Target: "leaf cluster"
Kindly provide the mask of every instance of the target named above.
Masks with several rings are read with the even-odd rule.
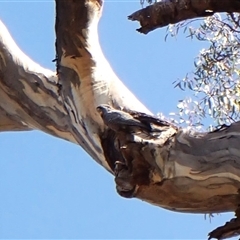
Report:
[[[205,125],[211,118],[216,125],[228,124],[240,119],[240,68],[240,14],[214,14],[213,16],[205,18],[196,28],[192,21],[179,23],[168,27],[168,33],[172,36],[176,36],[180,29],[184,28],[184,32],[188,33],[188,37],[207,43],[208,47],[201,50],[194,61],[194,68],[193,72],[187,74],[185,78],[174,82],[174,86],[182,90],[188,90],[192,92],[192,96],[185,99],[180,99],[178,106],[178,112],[174,115],[179,118],[179,122],[189,126],[199,127]]]

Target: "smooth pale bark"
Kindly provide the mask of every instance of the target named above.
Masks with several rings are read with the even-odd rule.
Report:
[[[102,8],[102,2],[94,0],[78,1],[70,0],[66,1],[56,0],[56,31],[57,73],[43,68],[24,55],[14,42],[2,22],[0,28],[0,131],[25,130],[37,129],[80,145],[99,163],[114,175],[118,193],[125,197],[135,197],[167,209],[175,211],[197,213],[210,213],[232,211],[236,211],[239,204],[240,174],[240,122],[209,133],[193,133],[186,131],[154,117],[150,113],[123,84],[114,73],[102,52],[98,39],[97,27]],[[154,133],[149,133],[148,137],[135,135],[129,132],[116,132],[106,126],[95,108],[102,103],[108,104],[115,108],[130,113],[134,118],[150,123]],[[220,231],[212,233],[212,237],[217,236]],[[228,232],[225,227],[221,237]]]
[[[140,33],[146,34],[154,30],[168,25],[169,24],[174,24],[184,20],[195,18],[210,16],[217,12],[226,12],[231,13],[236,12],[240,12],[240,1],[238,0],[191,0],[164,0],[160,1],[157,1],[153,4],[149,6],[135,12],[129,16],[129,20],[135,21],[139,21],[141,28],[137,29]],[[151,0],[147,2],[155,2]]]

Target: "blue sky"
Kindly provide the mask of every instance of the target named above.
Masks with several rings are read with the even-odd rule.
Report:
[[[78,146],[37,131],[16,133],[10,132],[0,134],[0,147],[1,151],[0,164],[0,238],[29,238],[63,239],[78,238],[144,238],[167,239],[206,239],[208,232],[229,220],[233,215],[232,213],[216,215],[210,221],[208,217],[204,220],[204,215],[176,213],[165,210],[136,199],[124,199],[117,195],[113,177],[93,160]],[[127,20],[128,15],[140,8],[139,0],[134,1],[106,1],[99,29],[100,39],[104,53],[119,77],[153,113],[162,112],[166,114],[175,110],[177,102],[185,93],[173,88],[172,82],[179,78],[183,78],[187,72],[193,70],[193,61],[202,47],[200,43],[191,40],[180,34],[177,38],[170,38],[165,42],[166,29],[160,29],[146,36],[135,32],[138,24]],[[53,1],[22,1],[0,1],[0,18],[5,23],[15,40],[22,50],[34,60],[43,66],[54,70],[55,48],[54,50],[55,37],[54,30],[55,10]]]

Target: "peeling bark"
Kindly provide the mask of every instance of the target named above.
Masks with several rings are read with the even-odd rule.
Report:
[[[64,106],[71,120],[70,129],[77,143],[83,147],[94,159],[110,171],[112,171],[107,162],[104,156],[100,142],[99,135],[105,127],[102,120],[96,110],[97,106],[104,103],[110,104],[117,108],[123,107],[128,109],[132,109],[150,113],[123,84],[114,73],[102,52],[98,39],[98,22],[101,15],[102,5],[102,1],[81,1],[67,0],[69,1],[56,0],[56,10],[57,14],[56,21],[56,32],[57,70],[61,89],[60,93],[64,102]]]
[[[138,32],[146,34],[154,30],[168,25],[169,24],[174,24],[184,20],[195,18],[210,16],[217,12],[226,12],[231,13],[236,12],[240,12],[240,4],[239,0],[209,0],[205,1],[201,0],[164,0],[155,3],[147,7],[135,12],[128,17],[129,20],[135,21],[139,21],[141,28],[137,29]]]
[[[65,1],[56,0],[56,31],[57,73],[44,69],[27,57],[15,44],[4,25],[0,23],[0,131],[9,131],[37,129],[80,145],[100,164],[115,176],[116,187],[117,191],[121,196],[129,198],[138,198],[158,206],[174,211],[196,213],[210,213],[236,211],[236,219],[211,233],[209,237],[231,236],[238,231],[239,216],[238,212],[240,181],[240,121],[229,126],[225,126],[213,132],[205,133],[194,133],[186,131],[153,116],[122,83],[112,70],[104,56],[98,41],[97,27],[102,8],[102,2],[95,0],[76,1],[72,0]],[[122,126],[118,128],[110,124],[105,123],[96,108],[102,104],[107,104],[119,112],[130,114],[132,118],[143,124],[139,124],[137,129]],[[226,1],[225,6],[229,5],[236,1]],[[205,4],[216,3],[216,1],[204,1]],[[151,127],[141,130],[141,126],[147,125]],[[190,1],[196,3],[200,1]]]

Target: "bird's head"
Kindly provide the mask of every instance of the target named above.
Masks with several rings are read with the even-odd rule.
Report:
[[[105,104],[100,104],[102,105],[99,105],[96,109],[99,113],[101,116],[111,110],[111,107],[109,105]]]

